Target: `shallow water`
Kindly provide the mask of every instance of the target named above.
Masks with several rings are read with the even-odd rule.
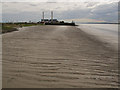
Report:
[[[78,28],[79,28],[84,31],[88,33],[89,34],[93,35],[100,39],[100,40],[109,44],[112,45],[112,48],[115,48],[117,51],[118,47],[118,24],[79,24]]]

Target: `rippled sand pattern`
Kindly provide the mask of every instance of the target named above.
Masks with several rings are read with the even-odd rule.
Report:
[[[88,35],[79,29],[75,27],[67,26],[32,26],[34,27],[24,28],[19,31],[14,32],[6,34],[3,35],[3,88],[69,88],[74,87],[78,88],[78,87],[82,88],[99,87],[107,87],[111,88],[118,87],[118,64],[117,51],[114,50],[108,47],[110,46],[105,43],[103,43],[96,39],[92,36]]]

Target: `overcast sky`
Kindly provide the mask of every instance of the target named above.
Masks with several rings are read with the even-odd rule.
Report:
[[[105,2],[49,2],[50,0],[47,2],[7,2],[7,0],[3,1],[5,2],[2,2],[2,17],[3,21],[31,21],[39,21],[42,17],[42,13],[44,10],[45,14],[45,18],[50,18],[50,11],[54,11],[54,18],[57,18],[59,20],[73,21],[80,22],[117,22],[118,20],[118,2],[113,1],[113,0]]]

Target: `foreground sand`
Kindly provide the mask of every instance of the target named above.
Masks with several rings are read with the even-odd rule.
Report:
[[[80,30],[75,27],[69,26],[34,26],[32,27],[24,28],[19,31],[14,32],[6,34],[3,35],[3,88],[58,88],[75,87],[88,88],[93,87],[91,88],[98,87],[109,87],[111,88],[118,87],[118,77],[117,79],[118,66],[117,51],[110,48],[108,47],[110,46],[105,43],[103,43],[98,40],[92,36],[89,35]]]

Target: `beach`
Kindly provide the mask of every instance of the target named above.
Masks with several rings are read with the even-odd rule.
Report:
[[[118,51],[115,49],[110,47],[112,46],[107,43],[105,43],[101,41],[93,35],[91,35],[85,32],[79,28],[77,28],[74,26],[59,26],[39,25],[37,26],[33,26],[22,28],[18,31],[13,32],[4,34],[2,36],[2,71],[3,69],[2,76],[2,84],[3,88],[118,88]]]

